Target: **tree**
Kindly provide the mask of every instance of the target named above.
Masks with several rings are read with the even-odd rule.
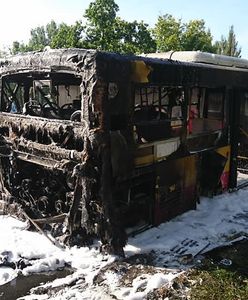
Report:
[[[46,31],[44,27],[45,26],[41,26],[33,29],[31,29],[30,35],[31,33],[31,37],[28,44],[28,48],[32,49],[33,50],[42,50],[44,47],[49,45],[49,41],[47,37]]]
[[[64,23],[58,24],[53,21],[46,25],[35,28],[31,30],[31,36],[28,43],[26,44],[15,41],[12,46],[11,52],[15,54],[19,52],[23,52],[35,50],[41,50],[48,45],[52,48],[68,48],[72,47],[83,48],[89,48],[130,54],[134,53],[138,54],[143,53],[154,52],[156,49],[156,45],[151,35],[148,25],[142,21],[140,22],[135,21],[131,22],[126,21],[117,16],[119,9],[118,5],[112,0],[96,0],[90,3],[89,7],[85,11],[86,24],[84,27],[81,21],[77,21],[74,25],[68,25]]]
[[[119,18],[116,18],[115,33],[115,44],[114,51],[121,53],[132,54],[137,54],[153,52],[156,50],[156,44],[152,37],[150,32],[148,28],[148,24],[145,24],[143,21],[139,22],[136,21],[130,22],[125,21]]]
[[[89,7],[86,11],[84,16],[87,20],[87,23],[84,29],[84,34],[83,47],[97,49],[107,51],[111,51],[130,54],[133,53],[151,52],[155,51],[156,47],[155,41],[153,39],[147,25],[143,21],[139,22],[135,21],[131,22],[126,21],[117,16],[119,9],[118,5],[112,0],[97,0],[94,2],[90,3]]]
[[[25,52],[29,51],[28,50],[25,44],[23,43],[17,42],[19,41],[14,41],[12,45],[12,48],[10,50],[11,54],[15,54]]]
[[[140,22],[135,21],[133,22],[135,25],[133,33],[133,42],[135,46],[134,50],[132,53],[140,54],[141,53],[148,53],[155,52],[156,50],[156,43],[152,36],[147,24],[142,21]]]
[[[86,9],[84,17],[86,18],[87,22],[83,31],[84,35],[82,43],[83,47],[116,52],[129,54],[134,53],[138,54],[143,53],[154,52],[156,48],[156,44],[152,37],[147,24],[142,21],[140,22],[135,21],[131,22],[126,21],[117,16],[119,9],[119,7],[114,0],[96,0],[90,3],[88,9]]]
[[[159,16],[153,32],[156,41],[157,47],[158,52],[164,52],[172,50],[174,51],[191,50],[197,50],[213,52],[214,48],[212,44],[212,37],[209,29],[206,29],[204,20],[192,20],[187,23],[182,23],[181,19],[176,19],[172,16],[168,14],[161,16]]]
[[[15,41],[13,42],[11,52],[13,54],[30,51],[43,50],[46,46],[50,46],[52,48],[61,48],[78,47],[82,46],[81,42],[81,38],[82,26],[81,22],[77,22],[73,25],[68,25],[64,23],[58,24],[53,20],[45,26],[36,27],[30,31],[31,36],[28,43],[26,44]]]
[[[52,35],[50,43],[51,48],[81,48],[82,46],[81,37],[82,27],[83,29],[81,22],[80,23],[79,21],[74,24],[76,25],[68,25],[64,23],[61,23],[57,28],[57,29]]]
[[[115,36],[116,18],[117,13],[119,9],[118,5],[112,0],[96,0],[93,2],[91,2],[88,8],[85,12],[84,17],[88,20],[84,31],[85,35],[83,43],[85,47],[90,48],[104,50],[113,50],[114,47],[117,41]]]
[[[184,27],[181,38],[181,43],[182,49],[186,51],[190,51],[199,50],[207,52],[214,52],[214,48],[212,44],[212,40],[213,40],[210,30],[205,28],[205,21],[201,19],[202,20],[192,20],[185,24]]]
[[[234,32],[234,28],[233,25],[232,25],[229,30],[228,37],[226,38],[222,35],[220,41],[216,41],[215,43],[216,53],[225,55],[237,57],[241,57],[241,47],[238,46],[238,41],[236,40],[236,36]]]
[[[182,49],[181,42],[181,38],[183,29],[183,25],[182,24],[181,19],[177,20],[171,15],[167,14],[166,15],[160,16],[159,16],[156,25],[155,23],[155,28],[153,29],[153,33],[157,46],[157,50],[160,52],[164,52],[172,50],[177,51],[183,50]]]
[[[31,29],[30,34],[31,36],[28,43],[26,44],[22,42],[14,41],[12,45],[11,52],[13,54],[23,52],[39,50],[43,50],[46,46],[50,45],[51,40],[53,35],[54,35],[57,30],[57,24],[52,20],[46,27],[42,26],[37,27],[33,29]]]
[[[48,43],[50,44],[55,35],[58,33],[58,26],[54,20],[51,21],[51,22],[46,25],[46,38]]]

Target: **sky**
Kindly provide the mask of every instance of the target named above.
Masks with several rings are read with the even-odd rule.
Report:
[[[143,20],[151,26],[155,24],[159,15],[170,14],[177,18],[181,18],[185,23],[192,19],[205,19],[206,27],[211,30],[214,40],[219,40],[222,34],[226,36],[231,25],[234,25],[234,30],[239,44],[242,48],[242,58],[248,58],[248,0],[211,0],[205,1],[191,0],[114,0],[119,6],[118,15],[124,19],[129,21],[138,20]],[[38,26],[45,25],[53,19],[57,22],[63,22],[71,24],[80,19],[82,20],[84,12],[92,0],[1,0],[1,6],[0,29],[0,49],[7,48],[15,40],[26,42],[30,35],[30,29],[34,28]]]

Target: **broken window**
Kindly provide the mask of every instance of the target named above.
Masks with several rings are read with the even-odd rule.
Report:
[[[183,106],[185,102],[184,99],[184,89],[180,87],[152,86],[140,86],[135,88],[134,120],[134,124],[138,142],[150,142],[173,137],[180,135],[183,123]]]
[[[29,115],[34,116],[43,117],[51,119],[63,119],[75,121],[80,121],[81,111],[81,98],[80,87],[81,79],[71,74],[45,74],[16,74],[3,77],[2,84],[1,111],[5,112]]]
[[[212,89],[200,88],[196,87],[191,89],[191,93],[190,100],[188,116],[189,120],[188,121],[188,130],[189,134],[198,134],[212,131],[221,130],[223,127],[224,110],[223,106],[224,100],[224,91],[221,89]]]
[[[24,104],[25,100],[24,101],[25,93],[25,89],[24,85],[19,83],[8,80],[3,81],[2,90],[1,107],[2,111],[4,111],[14,113],[20,113],[22,112],[22,108]]]

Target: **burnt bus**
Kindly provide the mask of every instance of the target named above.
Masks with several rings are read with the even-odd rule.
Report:
[[[195,207],[201,195],[213,196],[237,185],[237,158],[240,144],[245,144],[246,140],[240,137],[240,111],[244,116],[248,91],[248,61],[199,52],[159,54],[147,56],[128,56],[91,50],[75,49],[58,49],[17,55],[0,60],[0,132],[1,136],[0,151],[1,162],[0,190],[2,200],[8,203],[16,203],[34,220],[65,214],[65,240],[72,242],[78,238],[85,243],[96,234],[111,252],[120,253],[126,242],[128,232],[159,224]],[[247,124],[243,122],[243,131],[247,131]]]

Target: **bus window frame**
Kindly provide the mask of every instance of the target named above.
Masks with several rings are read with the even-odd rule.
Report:
[[[209,134],[219,130],[223,130],[224,126],[225,114],[225,89],[222,87],[216,87],[212,88],[206,87],[191,87],[190,91],[188,111],[188,121],[187,130],[188,136],[199,134]],[[209,102],[211,92],[216,93],[221,93],[221,110],[217,112],[222,116],[218,118],[209,116],[210,111],[209,110]],[[192,105],[192,101],[193,89],[198,89],[198,100],[197,104],[198,110],[198,117],[195,117],[196,113],[191,109]]]

